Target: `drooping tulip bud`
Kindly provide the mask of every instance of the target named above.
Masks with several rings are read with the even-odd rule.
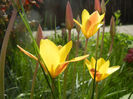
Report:
[[[97,10],[100,14],[101,12],[101,7],[100,0],[95,0],[95,10]]]
[[[76,29],[78,33],[80,33],[81,27],[80,26],[76,24]],[[79,15],[77,16],[77,20],[80,24],[81,22]]]
[[[42,33],[42,29],[40,25],[39,23],[37,34],[37,43],[39,47],[40,41],[43,37]]]
[[[73,28],[74,24],[73,19],[73,15],[70,3],[69,4],[69,0],[67,3],[66,10],[66,27],[69,31],[70,30]]]
[[[102,13],[105,13],[106,12],[106,8],[105,1],[103,0],[101,2],[101,7]]]
[[[113,16],[111,17],[110,26],[110,33],[111,37],[114,37],[116,31],[115,28],[115,21]]]

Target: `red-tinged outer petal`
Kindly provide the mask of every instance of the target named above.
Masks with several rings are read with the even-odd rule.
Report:
[[[39,23],[37,34],[37,43],[39,47],[40,45],[40,40],[43,38],[41,25]]]
[[[58,65],[55,71],[53,78],[54,78],[64,71],[67,67],[67,66],[70,62],[74,62],[82,60],[88,57],[90,55],[86,55],[78,57],[71,59],[73,60],[67,61]]]
[[[101,5],[99,0],[95,0],[95,10],[97,10],[100,14],[101,12]]]
[[[39,59],[27,51],[23,49],[23,48],[18,45],[17,46],[23,53],[32,58],[36,60],[37,62],[38,60]]]
[[[74,24],[73,19],[73,15],[70,3],[69,4],[69,0],[67,3],[66,10],[66,27],[69,31],[70,30],[73,28]]]
[[[55,73],[53,77],[54,78],[63,72],[67,67],[69,63],[64,63],[62,64],[61,64],[56,68]]]
[[[82,56],[76,57],[70,60],[65,62],[65,63],[69,62],[73,62],[80,61],[87,58],[89,55],[86,55]]]

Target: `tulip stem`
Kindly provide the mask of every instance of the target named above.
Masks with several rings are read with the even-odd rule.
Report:
[[[52,78],[52,91],[55,95],[55,90],[54,92],[55,89],[54,82],[55,84],[54,80],[56,79]],[[52,93],[51,94],[51,99],[54,99],[54,97]]]
[[[17,14],[17,10],[15,8],[12,13],[11,18],[9,22],[9,24],[6,31],[4,39],[2,44],[0,56],[0,99],[5,99],[4,94],[4,76],[5,62],[7,48],[10,35],[14,22]]]
[[[84,55],[86,54],[87,49],[88,39],[86,38],[85,44]]]
[[[101,46],[100,53],[100,57],[102,57],[102,53],[104,44],[104,38],[105,26],[105,16],[103,20],[104,21],[103,28],[102,37]]]
[[[37,62],[35,70],[33,77],[32,84],[31,92],[30,99],[33,99],[34,90],[35,82],[37,74],[38,66],[39,68],[39,63]]]
[[[68,30],[69,34],[68,37],[69,35],[68,40],[69,42],[71,39],[71,29]]]
[[[98,30],[97,36],[96,49],[96,53],[95,58],[96,56],[95,60],[96,58],[95,70],[94,75],[93,86],[92,95],[91,99],[94,99],[94,93],[96,85],[95,82],[96,84],[96,74],[97,62],[97,54],[99,42],[99,36],[100,30]]]
[[[109,55],[108,55],[109,57],[112,51],[114,40],[114,35],[111,40],[110,48],[109,49],[109,53],[108,51]]]
[[[58,87],[59,99],[61,99],[61,90],[60,79],[60,75],[58,78]]]
[[[99,42],[99,36],[100,30],[99,28],[97,35],[96,48],[96,52],[95,57],[97,61],[98,54],[98,50]]]
[[[77,68],[76,67],[77,63],[75,63],[73,69],[73,73],[74,71],[73,75],[72,88],[72,99],[74,99],[75,88],[76,76]],[[75,56],[77,57],[78,56],[79,44],[79,32],[78,32],[76,46],[76,52]]]
[[[66,70],[64,72],[64,82],[63,89],[64,87],[63,94],[63,99],[66,99],[66,88],[67,76],[68,68],[66,68]],[[71,39],[71,29],[69,29],[68,32],[69,32],[68,37],[68,41],[72,40]],[[69,58],[69,54],[67,57],[67,61]]]
[[[84,81],[85,81],[85,62],[83,63],[83,85],[82,85],[83,87],[82,87],[82,90],[84,90]],[[86,41],[85,41],[85,49],[84,49],[84,55],[87,53],[87,45],[88,45],[88,39],[86,38]],[[82,91],[83,92],[83,91]],[[84,94],[84,93],[83,94]]]
[[[98,82],[96,82],[96,99],[98,99]]]
[[[86,54],[87,50],[88,39],[86,39],[85,44],[84,55]],[[85,78],[85,64],[84,62],[83,69],[83,82]]]

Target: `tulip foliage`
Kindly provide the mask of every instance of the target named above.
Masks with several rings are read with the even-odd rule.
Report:
[[[8,83],[8,80],[11,80],[13,87],[5,91],[4,85],[0,83],[0,99],[9,98],[11,97],[7,95],[11,92],[12,97],[18,99],[23,97],[27,99],[30,94],[30,99],[44,99],[42,98],[51,99],[66,99],[70,98],[75,99],[105,99],[120,98],[125,91],[130,93],[133,87],[131,83],[132,80],[128,74],[132,75],[133,71],[131,67],[126,70],[126,63],[130,64],[133,62],[133,51],[133,47],[128,50],[128,46],[129,38],[124,41],[118,39],[119,37],[116,31],[116,27],[115,18],[112,16],[110,24],[110,29],[109,33],[104,33],[105,23],[106,7],[106,3],[102,0],[94,0],[95,2],[94,8],[95,10],[91,15],[87,9],[83,9],[81,15],[75,16],[72,11],[71,2],[68,1],[66,5],[65,22],[65,28],[62,29],[62,37],[57,34],[56,39],[51,35],[46,37],[43,35],[48,31],[43,31],[43,28],[39,25],[36,37],[36,40],[34,37],[28,20],[25,12],[23,6],[28,5],[35,2],[29,0],[25,0],[25,3],[20,3],[22,0],[18,0],[19,4],[23,4],[19,8],[18,12],[24,23],[31,37],[30,42],[22,43],[22,39],[20,43],[16,44],[17,46],[14,52],[15,54],[13,59],[10,58],[12,55],[6,58],[12,62],[16,62],[12,65],[17,64],[17,69],[14,74],[11,72],[14,72],[13,67],[8,67],[8,69],[5,69],[5,72],[11,68],[9,74],[15,75],[19,74],[19,77],[16,76],[5,80],[6,85],[9,87],[10,83]],[[0,77],[3,77],[4,70],[2,70],[0,65]],[[13,90],[17,90],[19,94],[14,97]],[[19,90],[19,87],[16,85],[20,85],[25,90]],[[129,83],[130,87],[124,89],[125,85]],[[13,84],[12,79],[15,79],[17,83]],[[103,29],[102,37],[99,29]],[[123,55],[126,55],[124,59],[125,63],[123,63]],[[43,3],[43,0],[37,0],[38,2]],[[24,44],[28,46],[28,48],[24,48]],[[129,51],[127,55],[124,52],[125,51]],[[97,38],[93,35],[98,34]],[[4,79],[2,78],[1,82],[4,82]],[[76,31],[72,28],[76,27]],[[33,76],[33,80],[29,78]],[[1,60],[4,57],[0,57]],[[97,42],[101,40],[98,44]],[[99,51],[100,47],[102,49]],[[19,93],[22,91],[24,93]],[[40,8],[38,5],[38,9]],[[122,52],[125,54],[121,54]],[[6,55],[4,52],[4,56]],[[127,78],[123,78],[126,76]],[[10,51],[10,45],[9,48]]]

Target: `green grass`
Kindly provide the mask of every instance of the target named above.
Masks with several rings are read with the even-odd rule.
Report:
[[[29,40],[25,40],[25,38],[20,38],[18,34],[18,37],[15,38],[16,42],[14,42],[14,38],[10,40],[9,47],[8,45],[8,50],[6,59],[5,80],[6,91],[5,91],[7,99],[29,99],[32,81],[33,74],[36,64],[36,62],[32,59],[31,59],[27,56],[21,52],[19,50],[16,46],[16,44],[20,44],[25,49],[34,54],[35,52],[34,53],[33,43],[31,42],[29,43],[30,39],[29,37]],[[123,60],[126,54],[129,47],[133,47],[132,45],[133,41],[133,37],[129,35],[123,34],[116,34],[114,41],[114,44],[111,56],[109,58],[111,62],[110,64],[111,66],[115,65],[119,65],[121,66],[120,70],[119,70],[111,75],[107,78],[99,83],[99,99],[117,99],[133,91],[133,84],[130,82],[133,82],[132,75],[133,77],[133,67],[129,64],[125,63]],[[76,67],[77,69],[75,89],[75,94],[74,98],[77,99],[83,99],[83,97],[90,98],[92,90],[92,80],[89,74],[89,72],[87,68],[85,68],[85,73],[84,90],[83,87],[82,77],[83,69],[83,61],[79,62],[77,62]],[[50,89],[47,84],[41,68],[39,68],[37,75],[35,86],[35,90],[34,95],[35,99],[41,99],[45,98],[50,99],[51,97],[51,93]],[[71,99],[73,74],[73,69],[74,63],[70,63],[68,67],[67,86],[67,99]],[[93,56],[95,55],[96,40],[97,39],[93,37],[89,39],[88,44],[87,53],[90,54],[89,59]],[[104,46],[103,50],[104,49],[102,57],[106,59],[108,56],[108,51],[110,44],[110,37],[109,33],[105,33]],[[79,56],[84,54],[83,53],[84,47],[85,45],[85,41],[84,37],[80,37],[80,39]],[[56,40],[52,37],[49,38],[57,44],[62,44],[63,41],[63,45],[67,42],[59,36],[57,36]],[[70,59],[75,57],[75,41],[76,37],[72,36],[73,43],[73,47],[70,53]],[[63,90],[63,79],[64,73],[63,73],[59,76],[60,78],[61,90]],[[57,83],[57,78],[55,81],[56,85]],[[22,43],[20,39],[22,39]],[[99,44],[99,48],[100,50],[100,46]]]

